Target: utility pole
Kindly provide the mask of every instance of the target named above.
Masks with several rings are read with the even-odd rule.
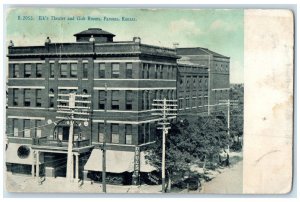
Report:
[[[67,162],[67,174],[66,178],[71,181],[73,181],[74,175],[74,160],[72,151],[73,149],[73,135],[74,128],[73,121],[74,117],[75,101],[75,93],[71,93],[69,96],[69,109],[71,110],[70,121],[69,120],[70,124],[69,134],[68,145]]]
[[[57,112],[59,113],[66,114],[70,114],[69,121],[70,126],[69,131],[68,143],[67,164],[67,169],[66,176],[67,180],[71,181],[72,182],[74,178],[74,161],[73,152],[74,132],[74,122],[75,120],[74,115],[84,115],[88,116],[89,114],[88,109],[89,111],[90,107],[78,105],[75,103],[82,103],[86,104],[91,103],[90,101],[76,100],[77,97],[85,98],[92,97],[89,95],[78,95],[74,93],[71,93],[67,94],[58,94],[59,99],[57,100],[58,104],[57,106],[58,108]],[[78,166],[75,168],[78,169]]]
[[[231,116],[230,110],[230,106],[233,105],[238,105],[235,103],[239,101],[237,100],[233,100],[227,99],[229,100],[220,100],[218,101],[223,103],[217,105],[227,105],[227,133],[229,139],[230,137],[230,114]],[[227,147],[228,153],[229,155],[230,150],[230,146],[229,143]]]
[[[168,119],[176,118],[177,104],[173,104],[177,102],[177,100],[166,100],[166,98],[162,99],[164,100],[153,100],[154,103],[152,105],[158,108],[153,109],[153,111],[160,111],[156,113],[152,113],[152,115],[157,115],[162,116],[162,122],[157,123],[160,125],[162,125],[162,127],[158,127],[158,129],[162,130],[162,156],[162,193],[165,193],[165,156],[166,150],[165,146],[166,142],[166,136],[168,133],[168,131],[170,128],[169,124]],[[175,110],[175,114],[174,112]]]
[[[105,82],[105,102],[104,113],[105,111],[104,120],[104,129],[103,142],[102,163],[102,189],[103,193],[106,193],[106,143],[107,127],[107,117],[106,119],[107,113],[107,85]]]

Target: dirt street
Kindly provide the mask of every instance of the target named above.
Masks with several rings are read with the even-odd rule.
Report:
[[[200,193],[211,194],[211,193],[218,194],[224,194],[228,193],[233,194],[241,194],[243,190],[243,182],[242,178],[243,174],[243,163],[244,162],[240,161],[232,167],[225,170],[209,182],[205,183]]]

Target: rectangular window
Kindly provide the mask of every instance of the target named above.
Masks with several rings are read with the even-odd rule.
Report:
[[[106,92],[104,90],[100,90],[99,93],[99,104],[98,108],[101,109],[105,109],[106,99]]]
[[[19,78],[20,77],[19,72],[19,65],[17,64],[13,64],[13,68],[12,66],[13,70],[13,78]]]
[[[42,126],[41,121],[42,120],[36,120],[36,127],[35,125],[36,129],[36,137],[41,137],[42,135],[41,131],[42,132],[41,124]]]
[[[175,66],[170,67],[172,68],[172,72],[171,70],[172,74],[172,78],[175,79],[176,79],[177,67]]]
[[[77,63],[71,63],[70,68],[70,77],[73,78],[77,78]]]
[[[50,63],[50,78],[54,78],[55,76],[55,71],[54,73],[55,69],[55,64],[54,63]]]
[[[171,71],[170,73],[171,69],[170,66],[166,65],[165,68],[166,66],[165,70],[166,68],[166,79],[171,79],[170,76]]]
[[[144,143],[144,124],[142,124],[138,126],[138,128],[139,142],[140,144]]]
[[[141,75],[141,78],[144,79],[145,77],[145,72],[146,64],[143,63]]]
[[[70,92],[70,90],[66,89],[60,89],[58,90],[59,94],[69,94]]]
[[[119,143],[119,125],[117,124],[113,124],[111,125],[112,137],[112,141],[110,142],[115,143]]]
[[[24,77],[27,78],[31,77],[31,64],[25,64],[24,73]]]
[[[120,71],[120,67],[119,64],[112,64],[112,78],[119,78]]]
[[[196,105],[196,98],[193,98],[192,101],[192,107],[195,107]]]
[[[24,119],[24,137],[31,137],[30,130],[30,120],[28,119]]]
[[[114,110],[118,110],[119,108],[119,91],[112,91],[112,100],[111,109]]]
[[[99,63],[98,76],[100,78],[105,78],[105,63]]]
[[[25,107],[30,106],[31,106],[31,90],[29,89],[24,89],[24,105]]]
[[[141,91],[142,95],[140,96],[141,102],[141,110],[144,110],[145,108],[145,91]]]
[[[104,142],[104,134],[105,130],[104,132],[105,127],[104,129],[104,123],[99,123],[98,126],[98,142]]]
[[[63,78],[67,78],[68,76],[68,71],[67,70],[68,68],[66,63],[61,63],[60,66],[60,77]]]
[[[13,89],[13,106],[18,106],[18,97],[19,89]]]
[[[190,106],[190,99],[188,98],[186,98],[186,107],[189,108]]]
[[[154,68],[154,78],[157,79],[158,77],[158,65],[155,65]]]
[[[50,108],[54,108],[54,97],[51,96],[49,102],[49,106]]]
[[[199,105],[197,106],[202,106],[203,105],[202,100],[201,96],[200,98],[199,96]]]
[[[183,99],[179,99],[179,109],[182,109],[183,107]]]
[[[133,92],[131,91],[126,91],[126,110],[132,110],[133,95]]]
[[[83,78],[88,78],[88,63],[83,63]]]
[[[19,133],[18,128],[18,120],[17,119],[13,119],[13,133],[16,138],[18,135],[18,131]]]
[[[125,143],[131,145],[132,143],[132,125],[127,125],[126,123],[125,128]]]
[[[159,69],[160,73],[159,78],[162,79],[163,79],[163,65],[159,65]]]
[[[41,107],[42,103],[41,100],[42,102],[42,98],[41,91],[42,90],[38,89],[36,91],[36,107]]]
[[[132,63],[127,63],[126,66],[126,78],[132,78]]]
[[[36,67],[36,76],[37,78],[41,78],[42,76],[42,64],[37,64]]]

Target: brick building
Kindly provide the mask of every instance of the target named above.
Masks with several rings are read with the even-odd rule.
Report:
[[[11,172],[23,172],[35,176],[44,175],[48,177],[65,176],[67,146],[69,130],[69,118],[66,114],[58,113],[60,96],[72,92],[83,96],[82,99],[87,101],[84,106],[89,107],[88,116],[79,114],[75,116],[73,151],[76,172],[74,178],[87,178],[88,173],[102,172],[102,152],[100,148],[105,137],[107,151],[106,155],[107,159],[106,170],[108,174],[132,176],[134,181],[139,172],[150,172],[155,169],[146,163],[144,149],[147,144],[152,144],[155,138],[157,123],[161,118],[151,113],[153,99],[178,99],[179,110],[184,111],[191,110],[207,114],[207,103],[215,104],[220,97],[228,97],[226,88],[229,84],[229,58],[220,55],[210,51],[204,51],[200,48],[172,49],[142,44],[140,37],[134,37],[132,41],[112,41],[115,35],[97,28],[92,28],[75,34],[76,42],[70,43],[54,43],[48,38],[43,46],[15,46],[11,43],[8,49],[9,67],[7,109],[7,129],[8,146],[6,152],[6,160],[7,170]],[[228,79],[222,84],[223,77]]]
[[[196,104],[200,109],[204,106],[196,102],[202,103],[202,99],[206,103],[208,103],[208,107],[202,111],[207,111],[209,113],[226,110],[226,106],[222,105],[220,101],[229,99],[230,82],[229,78],[230,74],[230,58],[217,53],[205,48],[198,47],[194,47],[190,48],[180,48],[176,49],[178,55],[181,58],[177,60],[179,65],[178,72],[179,77],[178,82],[183,82],[182,88],[180,91],[180,84],[178,90],[178,95],[179,103],[186,95],[185,102],[182,103],[187,108],[192,109],[196,109]],[[195,92],[190,91],[189,97],[182,92],[188,90],[188,88],[193,89],[191,88],[198,89],[199,95]],[[202,95],[204,95],[200,100],[200,91],[202,85]],[[185,68],[179,68],[184,64],[188,66]],[[192,66],[202,67],[198,70],[198,74],[196,68]],[[184,103],[190,103],[188,106],[184,104]],[[185,89],[185,84],[188,85]]]

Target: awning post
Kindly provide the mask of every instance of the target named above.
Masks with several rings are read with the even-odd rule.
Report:
[[[32,164],[32,170],[31,171],[32,177],[35,177],[35,156],[36,152],[34,151],[33,150]]]

